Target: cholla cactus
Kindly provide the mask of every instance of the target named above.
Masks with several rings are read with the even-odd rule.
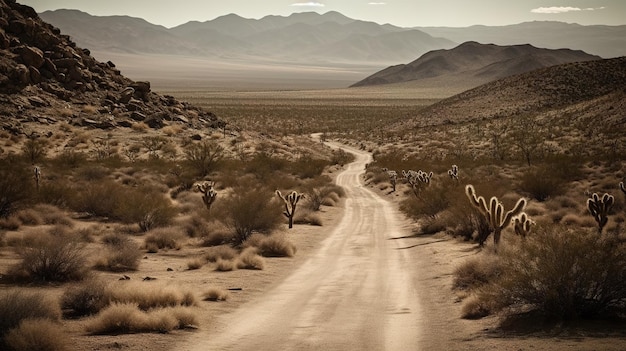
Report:
[[[513,217],[522,213],[526,205],[526,201],[523,197],[519,199],[513,209],[505,213],[504,211],[504,207],[495,196],[491,198],[488,205],[484,197],[480,196],[477,196],[474,187],[470,184],[466,186],[466,194],[471,203],[486,217],[494,234],[494,243],[497,247],[499,243],[502,230],[509,225]],[[480,242],[481,246],[486,238],[485,238]]]
[[[293,190],[289,195],[285,196],[277,189],[276,191],[277,196],[282,199],[285,205],[285,211],[282,213],[289,219],[289,228],[291,229],[293,226],[293,217],[295,213],[297,204],[299,200],[305,197],[305,195],[300,193],[300,194]]]
[[[626,195],[626,188],[624,184],[624,182],[620,182],[619,185],[620,188],[622,192]]]
[[[209,211],[217,196],[217,192],[214,190],[215,182],[211,181],[208,181],[201,184],[196,184],[197,189],[203,194],[202,197],[203,202]]]
[[[426,173],[426,172],[420,170],[416,171],[410,170],[407,172],[403,171],[403,175],[411,187],[415,195],[418,197],[423,189],[424,188],[430,185],[433,176],[433,172]]]
[[[590,213],[598,224],[599,228],[599,233],[602,233],[603,228],[607,224],[608,220],[608,215],[611,209],[614,204],[614,197],[606,192],[601,198],[597,193],[593,193],[591,197],[587,201],[587,207]]]
[[[40,181],[41,177],[41,171],[39,166],[34,166],[34,177],[36,184],[36,189],[39,190]]]
[[[523,211],[520,215],[513,218],[514,229],[516,234],[525,237],[529,235],[531,230],[531,226],[536,223],[530,219],[528,215]]]
[[[449,171],[448,169],[448,174],[450,178],[458,182],[459,178],[458,167],[457,165],[452,165],[452,167]]]

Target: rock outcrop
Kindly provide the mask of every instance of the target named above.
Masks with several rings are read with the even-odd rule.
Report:
[[[0,0],[0,128],[15,134],[20,132],[18,121],[34,121],[51,118],[55,121],[64,120],[75,125],[99,128],[130,127],[134,121],[142,121],[152,128],[158,129],[171,123],[184,124],[196,129],[219,128],[223,123],[213,114],[180,101],[171,96],[163,96],[152,91],[149,82],[131,80],[123,76],[112,62],[99,62],[91,56],[89,50],[77,47],[69,36],[61,34],[60,30],[42,21],[33,9],[12,0]],[[88,106],[93,106],[88,114],[79,109],[73,109],[62,114],[54,112],[68,110],[68,106]]]

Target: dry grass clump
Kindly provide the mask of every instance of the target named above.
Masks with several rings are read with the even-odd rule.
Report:
[[[215,263],[215,270],[221,272],[233,271],[237,268],[237,264],[236,260],[227,260],[219,258],[218,258],[216,262]]]
[[[137,269],[140,263],[142,253],[138,244],[130,238],[122,234],[110,234],[103,237],[103,242],[106,246],[105,250],[101,252],[99,257],[96,259],[95,268],[108,271],[115,272],[133,271]]]
[[[304,210],[297,211],[294,216],[293,223],[296,224],[306,224],[316,226],[322,226],[323,224],[321,217],[313,212],[313,211],[306,208],[302,209]]]
[[[205,257],[208,262],[216,262],[221,259],[222,260],[232,260],[238,256],[237,250],[228,245],[223,245],[219,246],[210,247],[206,252]]]
[[[140,309],[145,310],[153,308],[181,306],[193,306],[197,305],[197,299],[194,293],[190,290],[178,286],[141,282],[121,281],[110,284],[107,289],[109,295],[112,302],[136,304]]]
[[[61,316],[61,310],[57,301],[40,292],[31,292],[20,289],[11,289],[0,292],[0,329],[0,341],[8,331],[19,326],[21,322],[30,319],[46,319],[54,321],[58,321]]]
[[[246,247],[255,247],[261,255],[265,257],[293,257],[297,251],[297,249],[293,243],[292,244],[284,234],[275,234],[268,236],[257,234],[253,234],[245,243]]]
[[[60,351],[71,350],[71,341],[68,335],[64,332],[59,324],[49,319],[41,319],[26,319],[21,321],[17,327],[8,331],[4,338],[4,342],[10,351],[26,351],[41,350]]]
[[[65,290],[61,298],[61,307],[65,310],[71,310],[73,315],[80,316],[95,314],[110,304],[111,300],[110,294],[107,290],[107,283],[100,279],[96,278],[89,278],[80,283],[68,286]]]
[[[465,261],[454,270],[454,279],[453,286],[455,289],[466,290],[473,290],[479,288],[492,281],[502,272],[499,263],[499,257],[492,253],[485,252]]]
[[[265,265],[264,259],[257,253],[257,249],[251,247],[243,250],[239,256],[236,264],[238,269],[244,269],[263,270]]]
[[[199,269],[207,263],[207,262],[206,258],[202,257],[196,257],[187,261],[187,264],[188,270],[195,270]]]
[[[184,237],[183,233],[179,228],[175,227],[166,227],[164,228],[160,228],[154,229],[148,232],[144,240],[144,245],[146,249],[150,252],[157,252],[161,249],[172,249],[179,250],[182,246],[181,242]]]
[[[203,298],[204,301],[226,301],[231,298],[230,297],[230,292],[226,290],[222,289],[214,288],[210,288],[204,293]]]
[[[141,311],[136,304],[130,303],[115,303],[105,309],[92,319],[86,327],[87,332],[94,334],[142,333],[149,332],[155,332],[164,333],[169,332],[175,329],[180,329],[197,325],[197,318],[194,312],[188,308],[182,307],[175,307],[163,308],[147,311]]]

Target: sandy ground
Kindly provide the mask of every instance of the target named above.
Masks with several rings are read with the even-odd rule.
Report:
[[[461,320],[461,299],[451,290],[454,268],[465,260],[479,253],[475,245],[458,241],[444,235],[422,236],[414,234],[415,225],[404,218],[396,209],[400,195],[383,193],[376,188],[364,185],[361,177],[365,163],[371,159],[369,154],[351,149],[357,156],[357,162],[348,166],[336,177],[338,183],[346,187],[348,197],[339,207],[324,207],[320,213],[324,227],[297,225],[293,230],[285,231],[299,249],[295,257],[266,259],[265,269],[261,271],[239,270],[231,272],[215,272],[213,266],[207,265],[198,270],[187,270],[187,262],[196,255],[200,255],[207,249],[189,245],[180,250],[146,255],[138,271],[128,274],[134,281],[146,276],[157,277],[155,282],[144,282],[147,288],[156,282],[189,287],[200,296],[209,288],[242,288],[231,292],[231,298],[224,302],[199,302],[199,328],[172,332],[168,334],[143,334],[92,336],[85,333],[85,320],[65,320],[63,325],[72,338],[74,350],[318,350],[556,350],[626,350],[626,333],[612,326],[594,323],[584,326],[570,326],[558,325],[532,332],[499,329],[496,316],[477,321]],[[17,257],[5,251],[0,254],[3,266],[14,261]],[[101,273],[106,279],[117,280],[120,274]],[[62,294],[63,287],[47,288],[56,295]]]

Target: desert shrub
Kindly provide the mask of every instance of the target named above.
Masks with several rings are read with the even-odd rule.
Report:
[[[234,191],[234,194],[220,202],[221,206],[216,209],[219,213],[218,217],[235,233],[235,244],[241,244],[254,232],[268,233],[277,228],[282,222],[281,208],[274,200],[274,193],[266,189],[260,188],[245,189],[239,188]]]
[[[21,321],[18,327],[10,330],[4,337],[4,341],[9,350],[16,351],[31,351],[35,350],[50,351],[58,351],[71,350],[71,341],[68,335],[62,329],[60,324],[48,319],[26,319]]]
[[[493,253],[483,252],[482,254],[473,257],[465,261],[454,269],[453,276],[454,274],[453,286],[455,289],[466,290],[474,290],[492,282],[500,275],[501,271],[499,257]]]
[[[71,206],[75,211],[86,212],[96,216],[105,217],[125,223],[139,223],[147,230],[169,224],[175,215],[175,210],[168,199],[156,190],[148,187],[135,188],[129,187],[110,181],[104,181],[96,183],[89,183],[79,191],[73,200]]]
[[[163,228],[159,228],[152,230],[146,234],[144,244],[150,251],[162,249],[180,249],[181,245],[180,241],[183,239],[184,235],[178,228],[174,227],[167,227]]]
[[[237,267],[237,262],[234,260],[227,260],[219,258],[218,258],[216,262],[215,263],[215,270],[221,272],[234,271]]]
[[[258,254],[256,249],[251,247],[243,250],[237,260],[237,268],[242,269],[246,269],[263,270],[265,263],[263,258]]]
[[[0,338],[11,329],[18,327],[23,320],[41,318],[53,320],[59,320],[61,316],[61,311],[58,302],[39,292],[31,292],[20,289],[11,289],[0,292],[0,321]]]
[[[128,303],[115,303],[103,310],[86,326],[86,330],[92,334],[109,334],[132,333],[158,332],[163,333],[193,325],[197,325],[197,319],[193,311],[186,308],[178,307],[158,309],[146,312],[139,309],[136,304]]]
[[[563,179],[549,167],[539,167],[525,173],[521,178],[519,186],[521,191],[529,195],[536,200],[541,202],[555,196],[563,194],[565,189],[565,183]]]
[[[451,203],[446,219],[448,226],[447,232],[454,236],[459,236],[468,241],[475,238],[478,241],[485,240],[491,232],[488,220],[482,213],[465,198],[460,197]]]
[[[14,231],[18,229],[19,229],[22,224],[20,220],[17,216],[13,215],[12,215],[5,218],[0,218],[0,229],[8,230],[12,230]]]
[[[244,246],[256,248],[262,256],[269,257],[293,257],[297,250],[294,244],[290,242],[285,235],[275,234],[268,236],[257,234],[253,234],[244,244]]]
[[[19,279],[22,274],[24,279],[29,279],[41,282],[48,282],[55,281],[60,282],[84,279],[88,273],[87,262],[83,244],[71,236],[61,236],[43,235],[35,239],[31,246],[18,247],[18,253],[22,260],[12,271],[12,275]]]
[[[36,138],[30,138],[22,145],[22,157],[30,163],[33,164],[38,163],[45,158],[49,148],[48,143],[46,139]]]
[[[458,198],[458,194],[463,192],[461,187],[450,186],[448,182],[433,184],[423,189],[419,194],[419,197],[414,196],[410,196],[401,202],[400,209],[411,218],[418,219],[425,217],[435,217],[441,212],[449,208],[452,201],[451,199]]]
[[[51,225],[62,225],[70,227],[73,226],[73,222],[65,213],[55,206],[44,204],[37,204],[33,206],[33,210],[37,212],[42,219],[44,224]]]
[[[201,141],[203,142],[190,144],[184,151],[186,163],[190,169],[194,170],[195,174],[201,177],[207,176],[207,175],[216,170],[219,164],[225,155],[225,149],[217,143],[213,141]]]
[[[54,182],[44,182],[41,184],[36,196],[37,201],[41,203],[62,207],[70,206],[74,200],[76,189],[71,185],[69,181],[56,179]]]
[[[596,316],[600,314],[613,312],[623,307],[626,296],[626,247],[613,236],[601,236],[591,230],[571,229],[556,226],[540,229],[516,248],[507,250],[501,254],[501,275],[491,284],[480,291],[479,298],[484,302],[493,305],[495,310],[504,308],[529,307],[538,311],[547,317],[561,319]]]
[[[321,217],[317,214],[306,208],[297,212],[294,216],[293,223],[296,224],[305,224],[317,226],[321,226],[323,225]]]
[[[196,257],[187,261],[187,266],[189,270],[195,270],[200,268],[208,261],[203,257]]]
[[[66,288],[61,298],[61,305],[64,310],[71,310],[73,315],[82,316],[96,314],[110,303],[111,296],[107,291],[107,284],[103,281],[96,278],[91,278],[83,281],[83,282],[72,285]]]
[[[461,313],[461,317],[465,319],[479,319],[488,316],[491,312],[490,306],[486,305],[477,295],[472,295],[466,299],[463,304]]]
[[[29,168],[25,164],[9,159],[0,160],[0,195],[0,218],[6,218],[11,214],[27,205],[32,199],[34,191],[34,180]]]
[[[221,289],[214,288],[210,288],[204,293],[203,298],[204,301],[226,301],[230,298],[230,294],[229,291]]]
[[[313,211],[319,211],[321,205],[327,204],[331,201],[335,204],[339,199],[339,197],[345,196],[345,190],[339,186],[333,185],[326,185],[328,186],[319,187],[311,189],[307,191],[304,204],[305,207]]]
[[[19,220],[22,225],[30,225],[34,226],[43,224],[44,221],[42,217],[38,212],[30,208],[19,211],[15,213],[15,217]]]
[[[105,242],[106,246],[105,250],[100,254],[101,256],[96,260],[95,267],[98,269],[115,272],[134,271],[138,268],[142,255],[139,245],[129,238],[120,234],[115,235],[108,235],[103,238],[103,242]]]
[[[330,162],[332,164],[342,166],[351,162],[354,161],[355,157],[354,154],[346,152],[342,149],[336,149],[338,150],[333,150]]]
[[[290,164],[291,173],[302,179],[314,178],[320,175],[324,171],[325,167],[329,164],[328,161],[320,159],[314,159],[309,155],[305,155]]]
[[[237,257],[238,253],[235,249],[230,246],[226,245],[217,246],[211,247],[206,251],[205,257],[208,262],[216,262],[220,259],[225,260],[231,260]]]
[[[107,293],[110,297],[111,302],[135,304],[142,310],[147,310],[157,308],[180,306],[193,306],[197,305],[197,299],[194,293],[190,290],[181,286],[166,285],[158,283],[151,283],[128,281],[116,281],[108,286]]]
[[[77,174],[78,178],[83,180],[92,182],[95,181],[101,181],[111,174],[111,171],[105,167],[101,165],[86,165],[77,169]]]

